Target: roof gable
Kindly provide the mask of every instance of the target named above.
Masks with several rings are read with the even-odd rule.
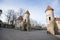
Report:
[[[16,19],[19,20],[23,20],[23,18],[24,17],[20,16]]]

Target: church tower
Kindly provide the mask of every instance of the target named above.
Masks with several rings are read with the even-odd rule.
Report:
[[[47,32],[48,32],[54,35],[55,34],[54,29],[54,9],[49,6],[48,5],[45,11],[46,15],[46,19],[47,27]]]
[[[26,29],[28,31],[30,28],[30,14],[28,10],[27,10],[24,15],[23,20],[24,18],[23,22],[24,21],[26,25],[24,29]]]

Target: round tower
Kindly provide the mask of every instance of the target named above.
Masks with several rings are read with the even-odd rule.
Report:
[[[54,9],[49,6],[47,6],[47,9],[45,11],[46,15],[46,19],[47,27],[47,32],[52,33],[50,34],[55,34],[54,31]]]
[[[30,14],[28,10],[24,13],[24,21],[28,22],[30,18],[29,19],[30,15]]]
[[[23,19],[25,20],[23,20],[26,25],[25,28],[27,30],[29,30],[30,24],[30,14],[28,10],[25,12]]]

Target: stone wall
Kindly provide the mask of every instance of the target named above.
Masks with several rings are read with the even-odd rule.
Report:
[[[54,35],[55,34],[54,27],[54,22],[51,22],[51,23],[47,25],[47,31],[52,34]]]

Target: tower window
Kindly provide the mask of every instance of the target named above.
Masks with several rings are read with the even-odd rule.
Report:
[[[25,21],[26,23],[26,18]]]
[[[49,22],[51,19],[51,17],[49,17]]]

